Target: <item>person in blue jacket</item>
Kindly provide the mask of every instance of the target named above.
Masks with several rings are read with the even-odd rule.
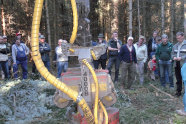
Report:
[[[186,59],[185,62],[181,69],[181,73],[183,82],[184,82],[184,86],[185,92],[183,98],[184,110],[177,110],[178,114],[185,116],[186,116]]]
[[[48,43],[45,42],[45,38],[44,35],[40,35],[39,40],[39,48],[42,60],[45,66],[48,70],[49,72],[50,70],[50,60],[49,53],[51,50],[51,49]]]

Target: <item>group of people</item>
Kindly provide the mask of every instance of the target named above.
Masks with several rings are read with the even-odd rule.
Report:
[[[22,71],[22,79],[27,79],[28,73],[28,56],[30,53],[30,51],[25,42],[21,40],[22,34],[20,33],[16,33],[16,37],[15,40],[11,46],[11,44],[7,42],[7,37],[5,36],[0,36],[0,71],[2,71],[4,76],[4,80],[5,78],[6,80],[11,78],[11,75],[13,75],[14,79],[17,79],[18,77],[19,69],[19,65],[21,65]],[[65,40],[59,39],[58,41],[58,45],[55,50],[56,55],[57,67],[58,75],[57,73],[57,78],[60,78],[62,71],[65,73],[68,67],[68,57],[67,52],[64,51],[66,48],[67,41]],[[50,59],[49,54],[51,50],[51,49],[50,45],[46,42],[45,41],[45,36],[40,34],[39,35],[39,49],[41,56],[41,58],[46,68],[50,71]],[[32,69],[32,73],[36,73],[37,71],[35,64],[33,62]],[[11,71],[11,68],[13,68],[13,71]],[[64,45],[65,43],[65,47]],[[62,48],[63,46],[63,50]]]
[[[124,87],[130,89],[132,85],[136,78],[138,78],[141,85],[144,83],[144,74],[145,66],[147,63],[150,76],[152,80],[158,79],[159,77],[161,86],[165,88],[168,82],[171,90],[175,89],[174,88],[173,74],[173,70],[175,70],[176,82],[177,88],[175,96],[181,96],[182,86],[182,82],[185,81],[184,85],[186,85],[186,80],[184,76],[186,73],[186,40],[184,40],[184,33],[179,31],[176,35],[177,43],[174,45],[169,41],[168,36],[164,33],[160,38],[157,31],[153,31],[153,36],[146,44],[146,39],[144,36],[140,36],[137,42],[133,45],[134,37],[128,36],[127,43],[122,45],[122,42],[118,38],[117,32],[112,33],[112,38],[108,42],[108,61],[107,68],[106,65],[102,66],[103,70],[105,67],[109,70],[109,73],[112,77],[112,65],[115,64],[115,72],[114,81],[116,83],[118,82],[119,70],[121,67],[121,82]],[[186,115],[186,92],[184,96],[184,100],[185,110],[183,111],[179,111],[182,115]],[[96,60],[99,62],[105,61],[104,64],[107,61],[100,56],[100,60]],[[98,38],[98,43],[101,43],[99,35]],[[96,70],[98,67],[98,65],[94,64]],[[104,43],[104,40],[101,41]]]
[[[108,42],[104,39],[104,35],[99,33],[97,42],[92,42],[92,45],[95,46],[101,44],[107,45],[107,51],[97,60],[93,60],[94,69],[98,69],[100,63],[102,69],[108,69],[110,75],[112,76],[112,66],[115,65],[115,71],[114,82],[118,84],[120,74],[121,78],[121,82],[125,88],[130,89],[132,85],[136,78],[139,78],[139,82],[142,86],[144,82],[144,75],[145,65],[148,65],[148,71],[149,69],[151,79],[156,80],[154,79],[159,78],[162,87],[166,87],[166,83],[170,82],[169,83],[170,89],[174,89],[173,74],[173,70],[175,70],[176,82],[177,86],[176,95],[181,97],[182,85],[182,81],[186,80],[183,76],[186,69],[182,68],[186,67],[186,40],[184,40],[184,33],[179,31],[176,35],[177,43],[174,45],[169,41],[168,36],[164,33],[160,38],[157,31],[153,31],[153,36],[146,44],[146,39],[144,36],[140,36],[137,42],[133,44],[134,38],[131,36],[128,37],[126,44],[122,44],[122,41],[118,39],[118,32],[113,32],[112,37]],[[15,43],[11,46],[7,41],[7,36],[0,36],[0,67],[3,71],[6,79],[10,79],[11,57],[13,62],[13,75],[16,80],[18,77],[18,66],[21,65],[22,71],[22,78],[27,80],[28,70],[28,65],[27,67],[28,59],[29,49],[26,45],[21,39],[22,34],[17,32]],[[58,39],[58,45],[55,50],[56,56],[55,58],[57,62],[57,78],[60,78],[62,72],[66,72],[68,67],[68,44],[66,40]],[[39,34],[39,50],[44,64],[50,72],[50,59],[49,55],[51,48],[49,44],[45,40],[44,35]],[[36,71],[36,67],[33,62],[32,71],[34,74]],[[186,95],[184,95],[185,103],[186,107]],[[121,75],[119,70],[121,67]]]

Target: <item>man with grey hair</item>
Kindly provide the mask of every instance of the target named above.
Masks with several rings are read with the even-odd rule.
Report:
[[[184,40],[184,33],[182,32],[177,32],[176,36],[178,43],[175,44],[172,51],[172,58],[174,61],[175,72],[177,83],[176,81],[177,86],[177,90],[176,94],[177,96],[181,96],[182,86],[182,79],[181,72],[181,68],[186,58],[186,40]]]
[[[68,67],[68,51],[69,53],[68,49],[68,45],[66,40],[59,39],[58,41],[58,45],[55,50],[57,57],[57,78],[60,78],[61,77],[61,73],[64,72],[66,72]]]
[[[172,60],[171,55],[172,47],[173,47],[172,43],[168,42],[168,36],[165,34],[163,34],[162,37],[162,42],[158,47],[156,51],[156,59],[159,64],[160,74],[160,81],[162,86],[165,87],[166,87],[166,78],[165,73],[167,70],[169,79],[170,84],[170,88],[173,89],[174,86],[173,81],[172,66]]]

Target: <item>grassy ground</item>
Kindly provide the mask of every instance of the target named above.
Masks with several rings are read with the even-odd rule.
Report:
[[[137,81],[133,84],[131,89],[123,89],[120,81],[115,87],[117,92],[117,103],[113,106],[120,109],[120,124],[186,124],[186,118],[185,118],[181,116],[177,115],[175,111],[178,109],[182,109],[183,107],[182,101],[182,97],[178,98],[174,96],[175,92],[175,90],[169,89],[168,86],[164,89],[159,85],[159,81],[154,81],[146,80],[149,78],[147,77],[145,82],[143,86],[138,83]],[[31,120],[31,124],[64,124],[68,123],[68,122],[65,116],[66,109],[60,109],[55,106],[46,106],[53,111],[48,116],[36,118],[32,121]],[[0,124],[4,124],[6,121],[4,117],[0,115]],[[171,95],[171,97],[166,94],[159,91],[150,85],[152,84],[158,88],[162,91],[167,93]],[[55,92],[45,91],[51,95],[50,93],[54,93]]]

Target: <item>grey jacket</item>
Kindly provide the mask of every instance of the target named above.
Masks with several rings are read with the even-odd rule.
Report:
[[[186,40],[184,40],[182,45],[181,46],[180,50],[178,50],[179,43],[177,43],[173,46],[172,53],[172,59],[175,57],[177,57],[177,53],[179,52],[179,57],[181,57],[182,58],[180,62],[181,66],[183,65],[186,59]],[[175,65],[175,64],[174,63],[174,65]]]
[[[61,46],[57,46],[59,47],[56,47],[55,51],[57,56],[57,62],[59,62],[64,61],[62,62],[68,61],[68,57],[67,53],[68,55],[68,50],[64,50]]]

